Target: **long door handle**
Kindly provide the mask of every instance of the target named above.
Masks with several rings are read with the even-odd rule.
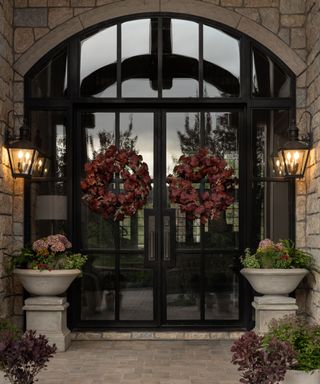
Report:
[[[148,261],[152,261],[151,262],[156,260],[155,243],[155,216],[151,215],[149,216],[148,217]]]
[[[170,216],[164,216],[163,221],[164,219],[164,255],[163,257],[164,261],[170,261],[171,259],[171,235]]]

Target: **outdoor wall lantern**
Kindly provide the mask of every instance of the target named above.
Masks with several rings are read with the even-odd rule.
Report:
[[[48,176],[51,164],[51,160],[39,152],[38,156],[35,162],[34,163],[32,173],[32,177],[44,177]]]
[[[36,164],[39,154],[36,147],[29,139],[30,130],[29,129],[25,122],[20,129],[20,137],[16,139],[11,135],[7,128],[6,135],[6,146],[8,151],[9,161],[13,177],[27,178],[32,176],[32,173],[34,169],[34,164]],[[9,111],[9,113],[13,111]]]
[[[284,144],[278,151],[277,153],[273,154],[272,159],[274,173],[279,177],[299,179],[304,177],[305,172],[312,144],[311,133],[312,114],[306,110],[302,115],[299,122],[306,113],[309,117],[308,122],[309,127],[307,135],[299,139],[299,130],[294,119],[289,126],[289,141]]]

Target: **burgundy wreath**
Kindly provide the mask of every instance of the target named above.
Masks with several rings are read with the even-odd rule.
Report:
[[[173,174],[167,177],[167,182],[169,185],[169,197],[171,202],[179,204],[181,211],[186,213],[186,219],[191,220],[200,219],[201,224],[205,224],[210,219],[215,220],[219,218],[221,214],[227,207],[233,203],[234,199],[228,191],[232,186],[233,182],[230,178],[234,172],[233,168],[228,167],[226,161],[215,155],[210,155],[206,148],[201,148],[197,153],[191,156],[182,155],[174,169]],[[198,192],[192,183],[199,183],[203,181],[210,184],[209,191]]]
[[[117,149],[113,144],[106,149],[104,153],[100,153],[93,161],[85,164],[86,177],[81,183],[81,188],[85,194],[82,199],[86,202],[91,210],[102,215],[104,219],[107,219],[113,215],[114,220],[122,220],[126,216],[132,216],[146,203],[151,187],[151,179],[149,173],[147,164],[143,162],[142,156],[137,154],[135,151],[126,149]],[[115,193],[109,187],[113,180],[115,175],[120,178],[123,185],[123,192]]]

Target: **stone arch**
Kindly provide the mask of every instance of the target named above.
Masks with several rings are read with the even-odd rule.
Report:
[[[306,65],[296,52],[287,45],[276,35],[269,30],[257,23],[233,11],[210,3],[197,0],[119,0],[113,1],[109,4],[98,7],[74,17],[66,22],[53,29],[21,55],[14,65],[15,70],[22,76],[42,57],[57,45],[73,35],[85,29],[101,22],[124,16],[144,13],[149,12],[168,12],[179,13],[202,17],[218,22],[246,34],[260,43],[271,51],[288,66],[295,75],[297,76],[305,70]]]

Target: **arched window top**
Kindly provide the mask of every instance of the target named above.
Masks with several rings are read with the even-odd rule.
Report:
[[[251,53],[242,49],[243,41],[248,38],[239,36],[215,27],[205,22],[176,17],[154,16],[120,22],[106,26],[79,39],[79,55],[70,59],[78,62],[71,68],[78,68],[77,92],[73,88],[73,94],[87,98],[195,98],[238,98],[243,96],[244,83],[250,77],[251,97],[291,97],[291,77],[288,71],[262,49],[251,44]],[[42,63],[41,68],[37,67],[37,73],[31,77],[31,97],[63,97],[68,95],[68,41],[64,48]],[[251,67],[240,68],[251,61]],[[252,59],[242,57],[251,55]]]

